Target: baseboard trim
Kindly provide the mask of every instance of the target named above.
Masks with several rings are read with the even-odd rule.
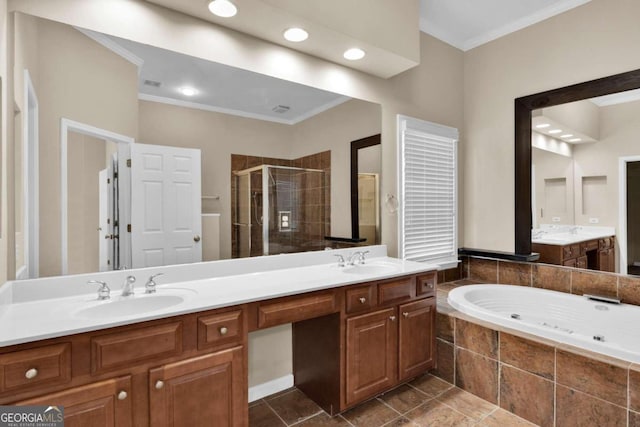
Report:
[[[294,382],[294,377],[291,373],[287,375],[283,376],[249,388],[248,393],[248,397],[249,403],[273,394],[287,389],[293,386]]]

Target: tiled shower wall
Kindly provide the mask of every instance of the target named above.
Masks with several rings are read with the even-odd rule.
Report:
[[[298,214],[297,232],[281,232],[274,229],[270,234],[270,242],[277,244],[281,247],[293,248],[297,251],[319,250],[324,246],[322,240],[325,235],[330,235],[331,230],[330,223],[331,197],[330,187],[331,183],[331,151],[326,151],[292,160],[233,154],[231,156],[231,211],[232,223],[236,220],[236,183],[233,172],[242,170],[262,165],[287,166],[323,170],[324,180],[317,179],[319,174],[308,174],[303,172],[296,174],[294,178],[298,184],[298,199],[302,208]],[[257,256],[262,255],[262,227],[255,225],[251,228],[252,240],[251,256]],[[251,191],[262,193],[262,186],[261,175],[252,176]],[[232,257],[238,257],[238,235],[232,226]],[[311,241],[318,242],[317,247],[309,246]],[[257,208],[261,215],[262,209],[261,203]]]
[[[437,375],[478,396],[541,426],[640,426],[640,365],[615,359],[523,333],[509,331],[442,307],[437,315]],[[469,282],[495,283],[537,287],[581,295],[587,293],[617,297],[628,303],[640,305],[640,278],[533,263],[522,263],[480,258],[464,258],[459,269],[440,272],[439,283],[468,277]]]

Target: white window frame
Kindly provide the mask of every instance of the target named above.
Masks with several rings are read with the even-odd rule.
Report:
[[[402,115],[397,115],[398,142],[398,192],[399,196],[398,217],[398,250],[400,258],[406,259],[405,248],[405,204],[406,200],[405,175],[405,130],[424,133],[427,137],[452,143],[454,160],[453,194],[454,206],[453,233],[453,245],[451,253],[441,257],[423,260],[431,264],[437,264],[440,269],[455,267],[458,262],[458,224],[459,220],[458,203],[458,162],[457,147],[459,139],[458,129]]]

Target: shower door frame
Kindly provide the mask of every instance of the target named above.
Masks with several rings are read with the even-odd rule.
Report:
[[[235,176],[249,175],[248,185],[251,186],[251,179],[250,174],[261,169],[262,175],[262,226],[263,248],[263,255],[269,255],[269,209],[270,205],[269,200],[269,179],[268,168],[306,172],[319,172],[324,174],[325,170],[319,169],[306,168],[272,165],[261,165],[235,172]],[[251,231],[250,233],[249,246],[252,247],[251,236]],[[278,182],[274,180],[274,184]],[[249,187],[249,193],[251,190]]]

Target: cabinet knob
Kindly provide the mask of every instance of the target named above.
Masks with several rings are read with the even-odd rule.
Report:
[[[433,289],[434,285],[433,283],[428,283],[427,286],[429,289]]]
[[[391,316],[388,318],[392,321],[395,321],[396,320],[396,316]]]
[[[25,373],[25,377],[28,379],[32,379],[35,378],[38,374],[38,370],[35,368],[30,368],[32,369],[28,369]]]
[[[223,327],[218,328],[221,335],[226,335],[228,332],[228,328],[223,326]]]
[[[155,384],[155,388],[158,389],[158,390],[163,388],[164,386],[164,382],[162,380],[158,380]]]
[[[409,316],[409,313],[407,312],[403,312],[403,316],[406,318],[410,317]]]
[[[365,304],[366,300],[366,298],[365,297],[361,297],[360,296],[359,301],[361,304]]]
[[[119,400],[124,400],[126,399],[128,395],[126,391],[123,390],[119,392],[117,397],[118,397]]]

